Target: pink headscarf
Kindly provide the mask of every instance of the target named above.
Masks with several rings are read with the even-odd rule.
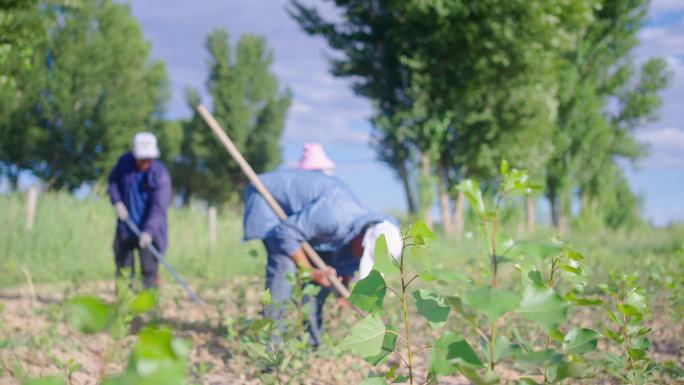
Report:
[[[322,146],[318,143],[306,143],[303,148],[302,156],[298,163],[297,168],[305,170],[317,170],[330,171],[335,168],[335,163],[327,157]]]

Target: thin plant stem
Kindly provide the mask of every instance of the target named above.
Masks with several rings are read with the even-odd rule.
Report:
[[[406,290],[405,274],[404,269],[404,260],[402,257],[400,267],[400,272],[402,287],[402,295],[400,299],[402,303],[402,308],[404,320],[405,334],[405,344],[407,351],[407,364],[409,372],[409,384],[413,385],[413,370],[412,359],[413,361],[411,347],[410,321],[408,311],[408,302]]]
[[[418,274],[414,275],[406,284],[406,288],[407,287],[417,278],[418,278]]]

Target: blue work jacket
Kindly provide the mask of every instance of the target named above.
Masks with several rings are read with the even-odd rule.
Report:
[[[172,191],[171,178],[168,171],[161,161],[154,160],[143,181],[143,188],[149,196],[148,205],[143,218],[140,230],[151,234],[156,245],[162,253],[166,251],[168,244],[168,227],[167,212],[172,200]],[[130,191],[134,183],[136,183],[135,176],[137,169],[135,158],[130,151],[120,157],[116,165],[109,175],[108,180],[108,191],[112,204],[123,202],[127,207],[131,207],[130,196]],[[117,234],[127,237],[131,237],[132,233],[122,221],[117,222]]]
[[[288,256],[292,256],[304,241],[308,241],[314,248],[339,253],[368,225],[390,219],[385,215],[374,212],[361,203],[346,184],[337,178],[315,171],[293,170],[283,170],[260,175],[260,179],[284,210],[288,217],[285,221],[281,221],[258,191],[251,184],[247,190],[245,198],[244,231],[244,240],[272,238],[280,247],[280,252]]]

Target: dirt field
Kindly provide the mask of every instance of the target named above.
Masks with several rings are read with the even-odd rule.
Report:
[[[137,337],[129,336],[118,342],[105,334],[87,335],[76,332],[64,323],[61,302],[78,292],[97,295],[108,300],[114,300],[113,282],[99,282],[84,285],[76,290],[67,285],[42,286],[32,289],[28,287],[0,291],[0,300],[3,307],[0,328],[0,361],[2,365],[0,385],[20,384],[13,376],[20,370],[32,377],[60,374],[62,366],[71,360],[82,367],[70,377],[73,385],[95,384],[106,374],[121,372],[128,351]],[[227,336],[225,325],[225,317],[258,318],[258,296],[262,287],[261,279],[235,279],[220,289],[207,288],[199,292],[209,305],[197,305],[187,301],[175,286],[167,285],[163,294],[160,321],[174,329],[177,334],[192,341],[190,378],[192,384],[259,384],[255,377],[257,369],[249,356],[241,352],[238,341]],[[307,384],[357,384],[371,368],[363,360],[339,353],[329,346],[315,353],[312,359]],[[661,362],[671,360],[684,367],[684,329],[681,320],[673,320],[665,307],[655,306],[652,324],[653,331],[651,338],[653,355]],[[334,309],[332,304],[328,310],[326,327],[333,341],[343,338],[352,318],[351,311]],[[418,378],[424,378],[427,348],[416,355]],[[440,384],[469,384],[467,380],[461,377],[442,380]],[[112,353],[111,364],[104,368],[103,357]],[[588,319],[594,315],[588,309],[580,318]],[[589,383],[614,383],[606,380],[592,379]],[[415,328],[424,332],[426,326],[419,323]],[[133,328],[139,327],[144,320],[135,321]]]

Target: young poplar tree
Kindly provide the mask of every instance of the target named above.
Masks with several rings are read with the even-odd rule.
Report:
[[[206,84],[213,101],[213,114],[256,172],[270,171],[282,162],[280,142],[291,97],[289,90],[281,91],[277,77],[270,70],[273,60],[273,54],[263,38],[251,35],[243,35],[233,49],[230,45],[228,32],[219,28],[208,35],[205,45],[209,53],[209,77]],[[201,121],[195,112],[192,119],[184,124],[183,143],[178,159],[183,170],[175,182],[186,200],[194,196],[214,204],[237,201],[241,197],[247,181],[236,164],[226,157],[225,150]],[[197,95],[190,91],[187,102],[194,109],[198,100]]]
[[[646,153],[634,139],[634,129],[654,119],[661,102],[659,91],[666,87],[670,77],[663,59],[652,59],[642,64],[638,71],[632,53],[638,43],[637,34],[645,22],[649,4],[648,0],[600,0],[592,10],[592,21],[574,35],[576,45],[561,56],[559,68],[558,113],[553,136],[554,150],[547,166],[546,194],[551,206],[553,223],[562,230],[567,229],[573,196],[579,191],[582,196],[583,210],[593,210],[597,213],[602,212],[606,223],[615,224],[616,217],[633,218],[639,204],[625,182],[623,173],[616,163],[618,159],[635,161]],[[606,197],[621,195],[621,205],[601,203]],[[617,109],[608,109],[609,100],[617,100]],[[613,208],[624,213],[615,213]]]

